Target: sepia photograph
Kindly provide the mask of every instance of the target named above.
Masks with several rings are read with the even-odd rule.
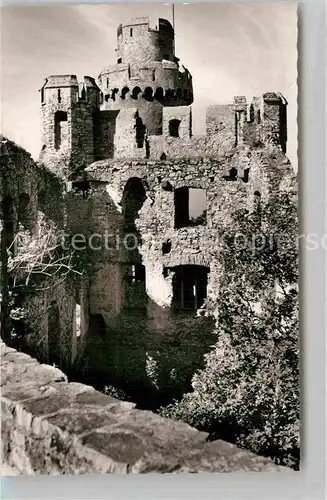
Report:
[[[1,472],[2,476],[114,473],[286,472],[300,470],[299,219],[297,97],[297,2],[268,3],[159,3],[83,5],[3,5],[1,11],[0,264],[1,342]]]

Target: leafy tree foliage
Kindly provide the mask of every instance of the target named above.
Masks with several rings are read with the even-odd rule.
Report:
[[[205,368],[194,375],[192,382],[193,392],[185,394],[182,400],[159,410],[162,415],[183,420],[210,433],[211,438],[221,438],[230,440],[257,453],[273,457],[277,462],[297,469],[299,462],[299,340],[298,317],[298,223],[296,191],[288,190],[272,197],[265,203],[259,202],[251,213],[244,210],[236,212],[221,236],[217,258],[221,266],[220,292],[217,302],[208,302],[207,310],[217,311],[217,343],[205,357]]]

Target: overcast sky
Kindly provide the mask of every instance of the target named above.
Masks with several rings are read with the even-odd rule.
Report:
[[[232,102],[234,95],[245,95],[249,97],[271,91],[282,92],[288,101],[288,156],[297,169],[297,19],[295,1],[271,4],[175,4],[176,55],[192,74],[194,91],[193,118],[193,130],[195,134],[204,133],[205,109],[209,104]],[[147,16],[154,22],[159,16],[172,20],[172,6],[159,4],[136,4],[16,7],[8,6],[2,8],[1,25],[1,132],[28,150],[36,159],[40,148],[40,103],[38,90],[42,85],[45,77],[51,74],[71,74],[97,76],[102,68],[115,62],[116,30],[119,23],[126,17]]]

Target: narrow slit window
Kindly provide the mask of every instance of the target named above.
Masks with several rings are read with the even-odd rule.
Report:
[[[81,336],[81,306],[78,304],[76,304],[75,311],[75,326],[76,336],[77,338]]]
[[[55,112],[55,149],[57,150],[61,148],[64,142],[67,138],[68,129],[67,128],[67,113],[62,111]]]

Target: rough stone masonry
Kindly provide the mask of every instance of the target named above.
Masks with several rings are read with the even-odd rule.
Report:
[[[26,474],[70,474],[93,473],[150,473],[259,471],[283,471],[284,467],[278,467],[270,460],[240,449],[233,445],[222,441],[206,442],[206,433],[200,432],[185,424],[166,419],[148,411],[135,410],[134,404],[120,401],[96,391],[92,387],[76,383],[67,383],[67,377],[59,369],[46,365],[41,365],[35,359],[6,346],[1,340],[1,408],[2,462],[3,470],[15,475]]]
[[[285,154],[287,138],[286,100],[280,93],[268,92],[248,102],[244,96],[236,96],[231,104],[209,106],[206,115],[206,135],[193,136],[191,105],[194,99],[191,73],[181,63],[174,51],[174,30],[167,20],[159,19],[156,26],[150,26],[147,17],[125,20],[117,29],[116,62],[101,71],[97,80],[88,76],[79,82],[75,75],[50,75],[41,88],[42,147],[38,163],[60,180],[66,207],[66,228],[70,234],[82,233],[87,241],[91,238],[97,250],[88,253],[93,266],[72,293],[65,291],[69,298],[66,310],[57,298],[53,302],[57,325],[57,365],[62,366],[74,360],[79,353],[85,353],[82,367],[95,382],[109,379],[124,387],[137,385],[179,396],[189,385],[190,378],[201,363],[212,342],[213,323],[199,315],[206,308],[206,301],[218,297],[220,269],[217,247],[217,236],[227,223],[231,212],[242,207],[251,209],[259,198],[263,202],[286,185],[294,172]],[[32,324],[32,336],[43,339],[38,345],[45,357],[49,351],[47,315],[43,320]],[[157,379],[150,379],[146,367],[150,363],[156,365]],[[74,302],[83,321],[76,340],[76,315]],[[105,230],[111,233],[111,246],[103,248]],[[48,199],[48,213],[56,213],[51,204]]]

